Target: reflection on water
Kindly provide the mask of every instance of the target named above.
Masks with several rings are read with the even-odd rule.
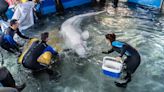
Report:
[[[82,30],[88,30],[90,33],[90,37],[88,41],[88,47],[89,57],[85,59],[78,58],[73,51],[62,52],[61,54],[62,60],[61,65],[57,70],[61,72],[62,76],[58,81],[52,80],[49,81],[48,78],[49,78],[47,74],[42,74],[39,76],[35,77],[21,66],[16,63],[16,56],[11,55],[10,53],[4,52],[5,65],[11,72],[18,83],[26,82],[27,86],[23,92],[163,92],[162,89],[164,89],[164,78],[163,80],[164,72],[164,40],[164,33],[163,29],[164,23],[164,16],[160,16],[142,8],[137,7],[135,9],[122,4],[120,8],[117,9],[117,11],[113,10],[110,6],[106,8],[107,12],[86,20],[81,23]],[[99,63],[105,55],[101,54],[102,51],[110,49],[105,41],[104,35],[110,32],[115,32],[118,40],[124,41],[130,44],[138,50],[141,55],[142,60],[141,64],[138,69],[134,75],[133,79],[126,89],[117,88],[114,84],[114,80],[102,74],[101,69],[101,63]],[[64,17],[51,16],[51,18],[47,18],[43,21],[44,25],[31,29],[24,33],[32,36],[39,37],[39,34],[44,31],[50,31],[50,42],[53,46],[57,44],[56,48],[60,49],[64,49],[64,45],[63,40],[58,33],[59,33],[59,28],[63,21],[64,21],[70,17],[77,14],[95,11],[94,9],[84,8],[84,11],[77,8],[77,10],[69,11],[67,15],[63,16]],[[117,56],[116,52],[109,55],[112,56]]]

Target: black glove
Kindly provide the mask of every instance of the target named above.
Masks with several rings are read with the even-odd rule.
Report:
[[[110,54],[108,52],[104,52],[104,51],[101,53],[106,54]]]

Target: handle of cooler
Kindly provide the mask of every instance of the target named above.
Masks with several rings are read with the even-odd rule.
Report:
[[[113,57],[105,56],[103,59],[103,63],[105,63],[105,61],[109,59],[115,61],[119,63],[123,63],[123,62],[122,58],[120,61],[117,61],[115,57]]]

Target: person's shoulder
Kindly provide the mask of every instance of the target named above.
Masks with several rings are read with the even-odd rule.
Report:
[[[6,30],[7,32],[12,30],[11,27],[8,27]]]
[[[112,42],[113,44],[118,43],[124,43],[122,41],[116,40]]]
[[[117,43],[128,44],[126,42],[118,40],[112,42]]]
[[[126,43],[121,41],[115,40],[117,41],[113,41],[112,44],[112,46],[120,46],[118,47],[125,45],[126,45]]]

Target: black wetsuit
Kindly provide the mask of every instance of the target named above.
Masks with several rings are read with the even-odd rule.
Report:
[[[113,0],[113,8],[117,8],[118,6],[118,4],[119,0]]]
[[[64,12],[64,7],[62,3],[62,0],[55,0],[56,8],[56,9],[59,14],[63,14]]]
[[[29,39],[30,38],[23,35],[22,34],[19,30],[18,28],[17,31],[14,31],[10,26],[7,30],[6,34],[12,36],[12,39],[14,37],[15,33],[19,35],[20,37],[25,39]]]
[[[0,67],[0,83],[5,87],[15,87],[15,81],[12,76],[11,74],[6,67]]]
[[[120,57],[122,57],[124,55],[128,56],[127,57],[124,62],[125,63],[127,68],[126,67],[126,72],[130,74],[134,73],[138,66],[139,66],[140,62],[141,61],[140,56],[136,49],[132,47],[126,43],[118,41],[113,41],[112,44],[112,49],[107,52],[110,53],[114,51],[118,52],[119,54],[120,52]]]
[[[17,31],[14,31],[10,26],[7,30],[6,34],[3,34],[0,38],[0,42],[1,40],[0,44],[2,48],[10,52],[14,53],[15,51],[19,51],[19,44],[16,43],[18,42],[15,42],[13,38],[16,32],[21,38],[28,39],[30,38],[28,37],[27,37],[21,34],[21,33],[18,28]]]
[[[34,43],[33,41],[33,43],[30,47],[28,51],[26,53],[23,58],[23,63],[22,63],[24,67],[25,67],[32,70],[40,70],[48,68],[47,67],[47,66],[42,64],[38,62],[37,61],[38,57],[44,53],[44,52],[48,51],[52,53],[53,55],[57,56],[58,54],[58,52],[57,52],[50,46],[46,44],[46,42],[35,41]]]
[[[100,0],[99,4],[101,5],[99,6],[105,6],[106,0]]]
[[[47,66],[42,64],[38,62],[37,61],[38,57],[43,54],[43,53],[47,51],[51,52],[51,54],[56,56],[57,54],[58,56],[58,52],[57,52],[50,46],[46,44],[46,42],[35,41],[34,43],[33,41],[33,43],[30,47],[26,54],[24,55],[23,62],[23,66],[29,69],[36,70],[46,69],[47,67]]]
[[[0,0],[0,16],[5,20],[7,20],[7,18],[5,14],[7,12],[9,5],[5,0]]]
[[[23,59],[23,63],[22,63],[24,67],[29,68],[27,69],[37,70],[45,68],[46,67],[42,65],[38,62],[37,61],[38,57],[42,54],[44,49],[48,46],[46,43],[37,41],[33,43],[28,51],[25,55]]]

